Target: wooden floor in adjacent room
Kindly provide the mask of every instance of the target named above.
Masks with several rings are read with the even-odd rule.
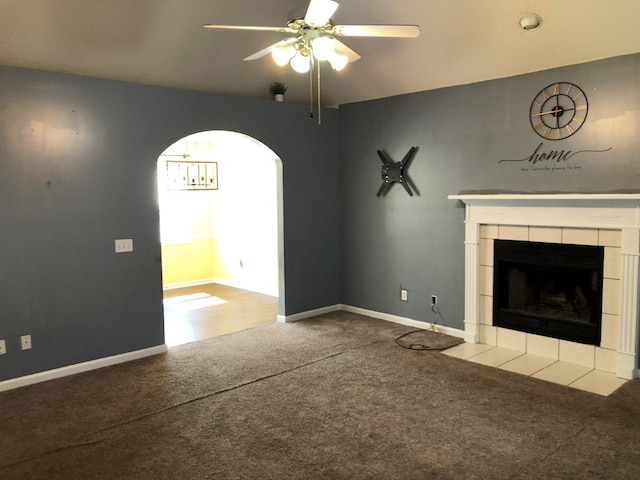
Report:
[[[269,324],[275,322],[278,314],[278,298],[263,294],[217,284],[208,284],[197,286],[164,291],[165,339],[166,345],[171,346],[197,341],[261,325]]]

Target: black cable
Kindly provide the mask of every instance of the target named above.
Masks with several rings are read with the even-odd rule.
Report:
[[[406,349],[420,351],[439,351],[444,350],[451,347],[450,346],[438,347],[431,347],[418,343],[413,343],[406,346],[401,344],[399,340],[405,337],[405,336],[419,332],[423,332],[434,331],[438,320],[443,320],[440,310],[436,305],[432,305],[431,309],[434,313],[436,318],[431,325],[429,329],[419,329],[407,332],[395,338],[395,343],[401,347]]]
[[[400,343],[399,340],[403,338],[408,335],[419,332],[425,332],[428,330],[421,329],[417,329],[419,330],[410,331],[403,334],[395,338],[395,343],[400,347],[411,350],[420,350],[424,351],[429,350],[441,350],[441,348],[435,348],[429,347],[425,345],[417,343],[413,343],[406,346]]]
[[[432,325],[432,329],[434,329],[436,324],[438,323],[438,320],[444,320],[442,315],[441,314],[440,310],[436,304],[435,304],[431,306],[431,310],[434,312],[436,319],[433,323]]]

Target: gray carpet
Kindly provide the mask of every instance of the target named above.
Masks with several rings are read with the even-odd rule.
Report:
[[[343,311],[292,324],[274,324],[174,348],[165,354],[0,394],[0,479],[491,479],[640,479],[640,381],[631,381],[607,398],[426,351],[402,348],[393,340],[412,329]]]

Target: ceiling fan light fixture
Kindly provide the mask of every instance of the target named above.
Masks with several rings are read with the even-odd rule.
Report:
[[[295,47],[291,44],[287,45],[277,45],[273,47],[272,52],[272,56],[275,63],[280,66],[284,66],[287,65],[295,53]]]
[[[347,65],[349,60],[347,55],[341,53],[334,50],[334,54],[329,57],[329,62],[334,70],[339,71],[343,70]]]
[[[312,41],[312,50],[314,55],[317,60],[322,61],[328,60],[334,54],[335,50],[335,45],[333,37],[323,36],[319,36]]]
[[[306,56],[299,52],[291,58],[290,63],[291,67],[298,73],[305,73],[309,72],[310,68],[310,58],[307,54]]]

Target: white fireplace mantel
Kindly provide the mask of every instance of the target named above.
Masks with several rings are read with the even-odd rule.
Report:
[[[465,203],[499,203],[526,202],[530,203],[543,202],[552,202],[573,203],[577,204],[582,202],[595,203],[609,202],[637,204],[640,200],[640,193],[629,193],[625,194],[619,193],[520,193],[501,193],[492,194],[477,193],[473,194],[461,194],[449,195],[448,199],[459,199],[465,201]]]
[[[620,322],[617,357],[617,376],[623,378],[630,379],[638,376],[638,332],[640,253],[640,194],[459,194],[447,196],[449,199],[464,202],[465,208],[465,341],[473,343],[479,343],[479,335],[480,229],[480,225],[503,225],[621,230],[621,269]]]
[[[466,221],[472,221],[476,223],[496,223],[516,225],[524,224],[546,226],[598,228],[640,228],[640,194],[473,194],[463,195],[448,195],[449,199],[462,201],[467,207]]]

